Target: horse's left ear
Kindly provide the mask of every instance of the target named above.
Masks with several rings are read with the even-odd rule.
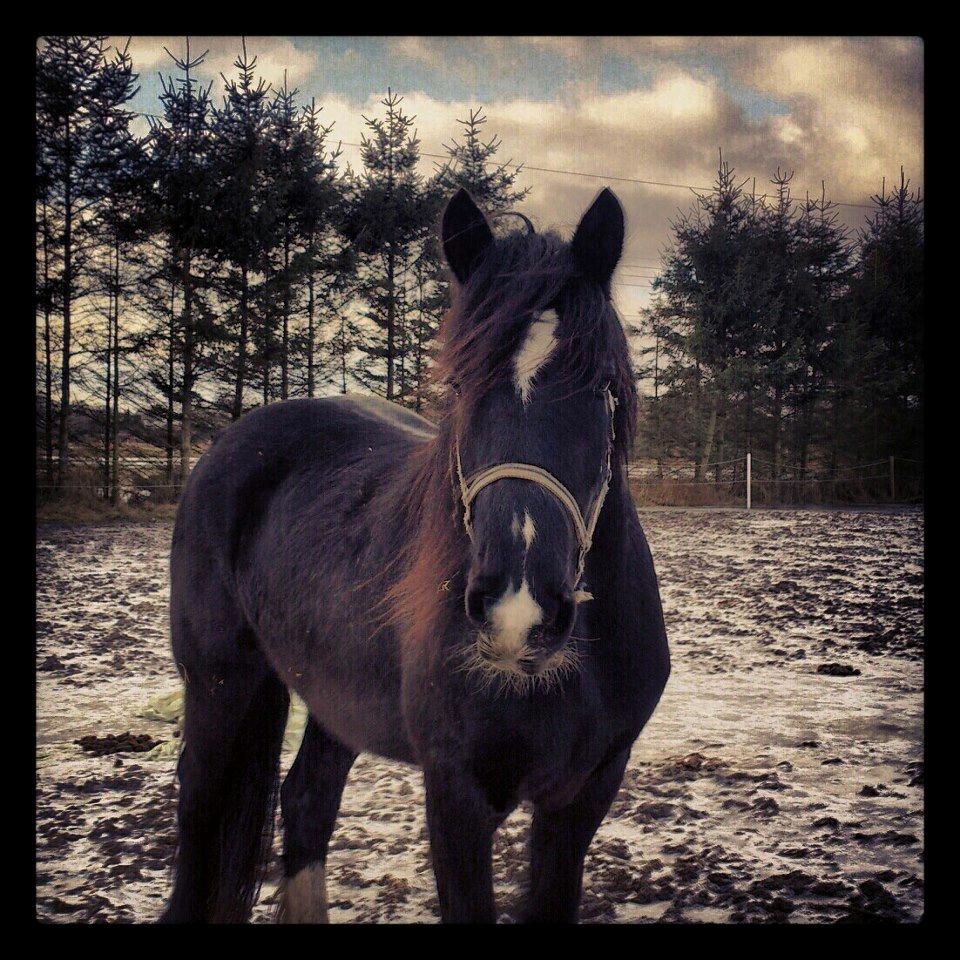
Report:
[[[588,278],[605,286],[609,281],[622,253],[625,229],[623,208],[614,193],[608,188],[604,188],[583,216],[572,239],[572,250],[581,269]]]

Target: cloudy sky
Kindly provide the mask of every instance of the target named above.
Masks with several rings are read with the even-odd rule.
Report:
[[[539,224],[571,231],[582,211],[605,182],[614,189],[627,209],[627,247],[617,279],[617,300],[627,316],[648,301],[649,283],[669,233],[669,218],[693,199],[689,188],[710,185],[720,147],[743,179],[755,177],[760,194],[778,167],[794,171],[795,196],[818,192],[824,179],[829,197],[844,202],[843,217],[853,227],[863,220],[863,205],[883,181],[898,177],[901,163],[915,186],[923,183],[923,43],[914,38],[625,38],[247,37],[248,52],[257,54],[260,72],[271,84],[297,86],[306,102],[314,96],[337,139],[356,145],[364,128],[361,114],[376,115],[388,86],[404,96],[426,153],[440,153],[471,107],[483,106],[489,119],[486,129],[504,140],[499,156],[535,167],[597,176],[526,169],[519,182],[533,189],[523,209]],[[172,68],[164,47],[182,55],[185,38],[133,37],[130,48],[143,85],[134,109],[158,112],[159,72]],[[200,75],[214,81],[213,96],[221,93],[220,73],[232,74],[240,37],[191,37],[191,53],[210,50]],[[344,145],[344,158],[359,166],[358,149]],[[431,172],[435,160],[424,158],[424,172]]]

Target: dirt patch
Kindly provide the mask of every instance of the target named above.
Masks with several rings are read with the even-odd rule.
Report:
[[[635,747],[622,788],[587,857],[582,914],[584,922],[832,922],[917,921],[923,913],[923,766],[922,762],[923,518],[919,511],[650,511],[641,515],[656,561],[673,655],[673,673],[660,706]],[[137,754],[89,755],[73,741],[132,728],[157,740],[170,738],[170,725],[134,719],[148,698],[177,686],[167,632],[169,525],[114,523],[84,527],[40,527],[37,552],[38,622],[38,700],[37,784],[38,914],[43,921],[138,922],[153,920],[163,907],[175,841],[175,761],[146,762]],[[428,856],[421,774],[414,769],[363,755],[348,781],[327,867],[332,921],[436,922],[438,905]],[[530,811],[522,807],[506,821],[495,839],[495,870],[500,918],[509,922],[519,915]],[[281,879],[277,845],[253,919],[271,921]]]

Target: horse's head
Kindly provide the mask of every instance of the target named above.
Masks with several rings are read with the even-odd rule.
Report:
[[[471,545],[464,601],[467,615],[478,630],[478,652],[487,665],[520,677],[546,676],[557,671],[573,658],[571,639],[578,601],[583,597],[582,564],[606,490],[611,466],[615,469],[632,426],[635,392],[624,333],[610,302],[609,281],[621,254],[624,232],[623,211],[614,194],[605,188],[584,215],[569,244],[553,233],[538,234],[531,228],[496,237],[484,215],[463,189],[450,200],[442,220],[445,256],[459,283],[456,303],[445,324],[440,367],[452,390],[452,464]]]

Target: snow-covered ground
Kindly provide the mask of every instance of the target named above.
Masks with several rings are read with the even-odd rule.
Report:
[[[921,511],[777,511],[651,510],[640,513],[658,566],[674,669],[658,710],[635,747],[622,790],[588,854],[581,917],[595,921],[919,920],[923,907],[923,769],[922,764],[923,516]],[[172,727],[135,716],[147,700],[179,683],[167,646],[167,566],[170,526],[113,525],[39,528],[37,572],[37,688],[37,915],[49,921],[150,921],[162,908],[175,841],[174,761],[146,761],[136,754],[91,758],[73,742],[82,735],[134,732],[169,740]],[[332,921],[435,922],[436,896],[428,861],[420,771],[363,755],[348,781],[327,867]],[[494,858],[502,919],[514,916],[523,879],[529,811],[520,808],[499,831]],[[275,855],[255,913],[255,921],[271,920],[280,871]],[[830,663],[860,671],[846,676],[816,672]]]

